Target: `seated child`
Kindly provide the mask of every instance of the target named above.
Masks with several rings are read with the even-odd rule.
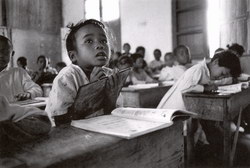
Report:
[[[230,76],[235,77],[239,76],[241,72],[240,62],[238,57],[229,51],[223,51],[214,55],[211,61],[207,64],[205,60],[204,61],[188,69],[184,74],[171,88],[164,96],[160,102],[157,108],[170,108],[186,110],[182,96],[182,93],[191,92],[203,92],[215,90],[217,89],[217,86],[213,84],[212,80],[219,80]],[[223,142],[221,138],[223,135],[219,128],[216,127],[216,123],[210,124],[210,122],[202,119],[201,123],[205,133],[208,141],[213,149],[217,152],[218,146],[222,147],[224,145],[221,145]],[[240,143],[244,141],[239,140]],[[244,146],[245,144],[241,144]],[[249,145],[248,148],[249,150]]]
[[[175,58],[172,52],[167,52],[164,57],[164,67],[168,66],[166,67],[172,67],[173,66],[175,62]]]
[[[49,119],[46,112],[41,110],[34,107],[23,107],[18,105],[12,104],[10,104],[4,96],[0,96],[0,145],[1,145],[0,149],[6,145],[8,145],[9,141],[13,141],[17,143],[21,143],[33,140],[47,134],[50,130],[51,126]]]
[[[31,80],[31,78],[25,70],[20,68],[12,68],[8,67],[8,62],[9,64],[10,59],[14,54],[13,47],[11,41],[7,38],[3,36],[0,36],[0,81],[1,79],[0,86],[0,95],[5,96],[8,100],[10,102],[19,101],[17,100],[31,99],[37,97],[42,96],[42,89],[36,84]]]
[[[190,52],[188,47],[184,45],[178,45],[174,50],[174,54],[176,58],[177,64],[178,65],[175,65],[170,68],[169,67],[163,68],[160,74],[159,80],[161,81],[165,81],[172,80],[177,81],[184,73],[187,69],[186,65],[190,62]]]
[[[133,62],[131,58],[127,56],[121,56],[118,60],[117,66],[119,70],[125,69],[133,66]]]
[[[143,59],[141,55],[139,54],[134,54],[131,56],[133,59],[133,69],[129,77],[132,83],[135,84],[141,84],[150,83],[154,82],[154,78],[153,80],[145,71],[143,67]]]
[[[48,58],[43,55],[40,55],[37,59],[38,70],[37,71],[33,73],[32,80],[38,84],[38,85],[42,85],[44,83],[52,83],[57,73],[55,69],[51,67],[47,66],[49,65],[48,62]]]
[[[162,99],[157,108],[175,108],[185,110],[184,103],[182,97],[182,93],[189,92],[201,92],[214,90],[218,87],[212,83],[214,80],[218,80],[229,76],[236,77],[241,73],[239,59],[235,55],[228,51],[224,51],[219,53],[215,54],[211,61],[207,64],[205,59],[202,63],[197,64],[190,68],[185,72],[165,95]]]
[[[162,68],[164,63],[162,63],[164,62],[160,60],[161,56],[161,51],[159,49],[155,49],[154,52],[154,56],[155,60],[151,61],[149,65],[149,67],[151,70],[153,74],[159,74]]]
[[[119,70],[125,69],[133,66],[133,62],[131,58],[127,56],[121,56],[118,61],[118,64],[117,65]],[[132,82],[130,78],[131,78],[131,75],[129,75],[126,80],[125,85],[124,83],[124,87],[126,87],[132,84]]]
[[[73,24],[70,28],[71,29],[66,39],[66,48],[70,59],[73,63],[62,69],[53,82],[52,89],[50,93],[48,102],[45,110],[51,115],[54,120],[56,125],[67,124],[71,122],[69,109],[73,104],[77,94],[79,87],[81,86],[100,79],[112,73],[110,69],[104,67],[108,62],[109,57],[110,53],[110,44],[108,40],[106,27],[100,22],[96,20],[91,19],[84,22],[80,22],[74,26]],[[103,111],[97,111],[90,116],[94,116],[103,114]],[[116,87],[114,83],[114,88]]]
[[[17,65],[19,68],[23,68],[31,77],[33,73],[32,70],[28,69],[27,66],[27,58],[25,57],[19,57],[17,60]]]
[[[122,53],[122,56],[126,56],[130,57],[131,55],[130,51],[131,47],[129,43],[124,43],[123,47],[124,53]]]

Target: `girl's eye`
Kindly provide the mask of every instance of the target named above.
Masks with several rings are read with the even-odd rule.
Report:
[[[86,40],[85,43],[92,43],[94,41],[90,40]]]
[[[102,39],[104,40],[101,40],[101,43],[107,44],[107,40],[106,39]]]

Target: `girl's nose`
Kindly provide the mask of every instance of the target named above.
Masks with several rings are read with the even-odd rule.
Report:
[[[98,50],[104,49],[103,45],[99,44],[94,48]]]

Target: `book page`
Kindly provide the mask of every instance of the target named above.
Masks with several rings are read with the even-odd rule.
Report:
[[[80,120],[76,120],[72,121],[71,125],[75,127],[90,131],[116,136],[124,138],[129,139],[157,130],[168,127],[172,125],[172,123],[165,123],[153,122],[136,120],[118,117],[119,116],[107,115],[103,115],[105,116],[101,116],[88,119]]]
[[[196,114],[191,112],[173,109],[160,109],[142,108],[116,108],[116,109],[112,111],[112,115],[118,116],[126,118],[130,118],[140,120],[148,121],[161,122],[170,123],[172,122],[174,118],[178,118],[179,115],[179,119],[183,119],[184,120],[188,118],[192,115],[196,115]]]
[[[230,85],[220,86],[219,85],[217,92],[221,93],[222,94],[228,94],[237,93],[242,91],[242,89],[245,89],[249,87],[249,83],[247,82],[242,82],[240,83]]]

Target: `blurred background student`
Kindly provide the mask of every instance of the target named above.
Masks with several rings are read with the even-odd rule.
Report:
[[[159,80],[162,81],[172,81],[170,80],[176,81],[182,76],[187,69],[188,68],[187,65],[190,61],[191,58],[189,49],[188,47],[184,45],[179,45],[181,46],[177,46],[174,50],[174,55],[170,53],[166,55],[164,56],[166,56],[165,61],[167,58],[167,60],[166,64],[171,66],[165,66],[167,67],[163,68],[160,74]],[[176,65],[173,65],[174,60],[176,60]]]
[[[159,74],[164,64],[164,62],[160,60],[162,54],[160,50],[159,49],[155,49],[153,53],[154,55],[155,60],[151,61],[149,65],[149,67],[151,70],[153,74],[154,75],[155,75]]]
[[[33,71],[27,68],[27,58],[23,56],[21,58],[20,56],[17,60],[17,65],[18,67],[24,69],[31,77],[33,73]]]
[[[132,70],[130,78],[132,83],[135,84],[142,84],[156,82],[156,81],[149,76],[144,69],[144,61],[143,57],[139,54],[134,54],[131,56],[133,59],[133,70]]]
[[[52,83],[57,74],[56,70],[53,68],[49,66],[48,65],[48,60],[44,55],[40,55],[37,59],[37,63],[38,67],[37,71],[34,72],[32,78],[33,81],[40,85],[42,85],[44,83]]]

